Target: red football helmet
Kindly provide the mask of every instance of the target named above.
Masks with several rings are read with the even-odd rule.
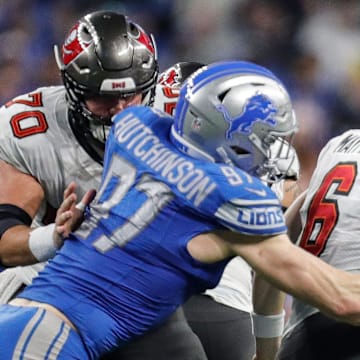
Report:
[[[180,88],[184,81],[193,73],[204,65],[206,65],[198,62],[178,62],[160,74],[159,78],[158,83],[156,87],[156,91],[154,103],[153,107],[163,111],[173,116],[175,108],[179,94]]]

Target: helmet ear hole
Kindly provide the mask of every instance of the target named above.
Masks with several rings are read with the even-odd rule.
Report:
[[[221,103],[225,100],[224,99],[230,90],[230,89],[227,90],[218,95],[218,98]]]
[[[89,41],[91,40],[91,36],[88,29],[86,28],[88,27],[83,27],[82,30],[82,37],[84,41]]]
[[[251,153],[245,149],[238,146],[230,146],[231,148],[236,154],[241,155],[246,155]]]
[[[139,36],[139,31],[137,27],[136,27],[134,23],[130,22],[129,23],[129,30],[131,34],[135,37]]]

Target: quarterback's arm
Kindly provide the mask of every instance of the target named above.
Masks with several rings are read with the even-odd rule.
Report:
[[[275,287],[257,273],[255,273],[253,288],[253,311],[252,315],[253,327],[253,333],[256,338],[256,353],[253,360],[274,360],[279,349],[284,328],[285,312],[284,310],[285,296],[284,292]]]
[[[255,273],[253,292],[253,305],[254,313],[252,314],[253,322],[253,330],[256,337],[256,360],[274,360],[280,345],[284,324],[285,311],[284,310],[285,294],[273,286],[258,274]]]
[[[31,176],[19,171],[4,161],[0,160],[0,209],[0,228],[1,232],[0,241],[0,263],[5,266],[27,265],[38,262],[28,246],[29,234],[31,230],[30,226],[31,222],[38,210],[44,197],[44,192],[40,184]],[[12,211],[9,211],[8,205],[10,205]],[[17,225],[10,226],[12,223]]]

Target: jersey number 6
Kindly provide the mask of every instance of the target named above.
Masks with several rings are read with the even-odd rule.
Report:
[[[357,176],[357,163],[353,162],[347,163],[339,163],[327,173],[317,191],[311,201],[308,211],[304,229],[300,241],[300,246],[316,256],[320,256],[326,245],[326,243],[338,220],[339,214],[338,203],[337,196],[347,196],[350,192]]]

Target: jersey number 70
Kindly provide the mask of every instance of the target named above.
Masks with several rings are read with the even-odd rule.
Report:
[[[36,134],[47,132],[48,126],[45,115],[42,111],[37,110],[33,110],[29,110],[20,112],[12,116],[10,123],[14,136],[18,138],[22,138]],[[27,94],[31,98],[30,100],[26,99],[17,98],[13,100],[6,103],[5,106],[8,107],[15,104],[22,104],[33,108],[36,107],[43,107],[42,96],[42,92]],[[29,121],[32,124],[29,127]],[[23,126],[24,123],[27,126]]]

